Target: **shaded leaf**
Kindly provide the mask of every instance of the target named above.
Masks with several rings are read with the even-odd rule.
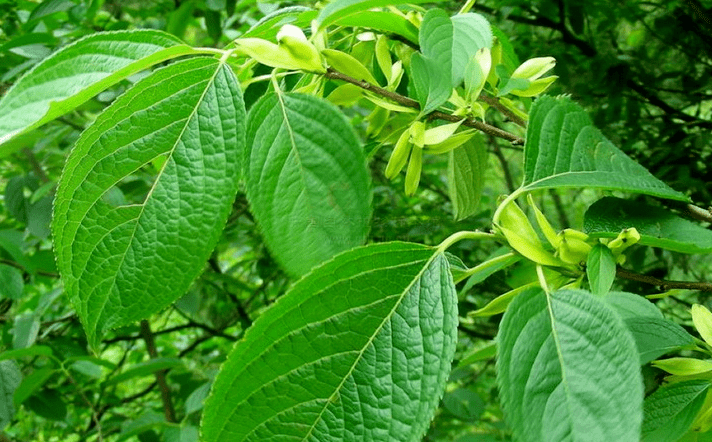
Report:
[[[488,162],[488,153],[482,137],[478,135],[474,137],[469,141],[449,153],[448,170],[448,187],[450,199],[453,205],[454,218],[458,220],[468,217],[476,212],[484,187],[486,170]]]
[[[15,407],[19,407],[24,401],[45,385],[45,384],[55,372],[55,370],[51,368],[43,368],[32,371],[32,373],[25,377],[15,391],[13,397],[13,402]]]
[[[182,366],[183,362],[177,358],[156,358],[133,365],[121,373],[108,379],[105,383],[105,385],[113,385],[121,383],[134,378],[149,376],[158,371],[165,370],[177,367]]]
[[[38,415],[46,419],[54,421],[62,421],[66,418],[67,412],[67,407],[64,401],[58,391],[53,389],[45,389],[28,398],[24,403],[27,408]]]
[[[449,373],[457,336],[457,302],[446,259],[439,250],[416,244],[394,242],[375,244],[350,250],[317,268],[299,281],[258,319],[237,344],[217,377],[203,415],[202,438],[205,442],[232,440],[248,441],[329,440],[410,441],[419,439],[427,428],[442,394]]]
[[[639,243],[643,245],[653,246],[684,253],[712,253],[712,231],[692,222],[682,218],[662,208],[638,202],[612,197],[605,197],[591,205],[585,213],[584,222],[584,229],[595,237],[614,238],[625,228],[635,227],[641,237]]]
[[[14,417],[15,409],[13,401],[13,394],[21,381],[22,375],[18,366],[14,361],[5,360],[0,362],[0,429],[4,428]]]
[[[709,381],[692,380],[662,386],[645,400],[644,408],[643,433],[643,440],[647,442],[659,441],[664,442],[677,440],[685,433],[693,422],[697,413],[704,402],[706,393],[710,386]]]
[[[17,300],[21,298],[23,293],[24,283],[22,272],[17,268],[4,264],[0,264],[0,298],[7,298]]]
[[[662,318],[642,317],[630,318],[625,320],[625,324],[635,339],[637,348],[640,355],[640,363],[641,365],[652,361],[665,354],[686,347],[690,347],[694,345],[694,337],[692,336],[679,325],[671,321]]]

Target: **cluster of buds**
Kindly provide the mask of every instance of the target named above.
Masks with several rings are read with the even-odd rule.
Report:
[[[567,228],[557,233],[543,214],[534,203],[533,199],[530,194],[527,199],[534,212],[537,223],[540,229],[553,249],[553,252],[546,248],[521,208],[514,201],[506,202],[499,212],[499,216],[495,223],[495,227],[505,238],[511,247],[524,256],[540,265],[581,269],[585,264],[592,246],[599,242],[603,243],[610,249],[618,264],[625,263],[625,257],[622,253],[640,240],[640,235],[635,228],[623,229],[616,238],[607,242],[591,237],[585,233],[574,229]]]
[[[474,130],[469,130],[454,134],[464,121],[460,121],[427,129],[424,122],[416,121],[403,131],[397,141],[386,167],[385,176],[389,179],[395,178],[407,164],[405,183],[405,195],[412,196],[418,188],[422,167],[422,160],[424,151],[438,154],[448,152],[468,141],[474,134]]]

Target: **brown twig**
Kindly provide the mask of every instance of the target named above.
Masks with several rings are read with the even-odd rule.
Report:
[[[616,272],[616,276],[625,279],[633,281],[640,282],[657,286],[663,291],[674,289],[683,289],[696,290],[704,292],[712,292],[712,283],[708,282],[684,281],[669,281],[646,275],[635,273],[619,267]]]
[[[161,370],[156,372],[155,377],[160,389],[166,421],[172,423],[176,422],[175,411],[172,403],[170,390],[166,380],[166,376],[167,370]],[[146,320],[142,320],[140,324],[141,334],[145,342],[149,356],[153,359],[157,358],[158,356],[152,331],[151,331],[149,322]]]
[[[687,204],[686,206],[687,212],[690,216],[700,221],[708,222],[712,223],[712,206],[706,209],[696,206],[692,204]]]
[[[415,100],[385,89],[362,80],[354,78],[333,69],[330,67],[324,75],[327,78],[339,80],[355,85],[365,90],[370,91],[389,99],[403,106],[416,109],[420,109],[420,104]],[[513,144],[520,145],[524,144],[524,139],[501,129],[486,123],[469,118],[465,118],[438,111],[434,111],[429,114],[430,118],[453,122],[463,121],[462,125],[477,129],[487,134],[510,141]]]
[[[483,93],[479,95],[479,99],[492,107],[496,109],[508,118],[514,123],[522,127],[526,127],[527,123],[508,108],[501,103],[497,97],[491,97],[486,95]]]

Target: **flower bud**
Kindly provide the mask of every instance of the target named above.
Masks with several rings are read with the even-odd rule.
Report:
[[[510,78],[525,79],[532,82],[538,79],[543,75],[554,67],[557,61],[552,57],[539,57],[530,59],[521,64],[512,74]]]
[[[319,52],[314,45],[309,42],[300,28],[290,24],[287,24],[281,27],[277,35],[277,40],[280,46],[288,50],[301,64],[301,69],[323,73],[325,70],[322,64]]]
[[[539,95],[547,90],[550,85],[559,77],[557,76],[550,76],[544,78],[538,79],[530,83],[529,87],[524,90],[513,89],[510,93],[517,96],[522,97],[531,97]]]
[[[408,129],[403,131],[396,144],[386,167],[385,173],[386,179],[392,179],[397,175],[398,175],[405,165],[411,150],[412,145],[409,141],[410,134]]]

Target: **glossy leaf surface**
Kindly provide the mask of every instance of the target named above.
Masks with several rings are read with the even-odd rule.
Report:
[[[422,437],[442,396],[454,352],[457,333],[457,300],[446,257],[436,249],[416,244],[395,242],[375,244],[351,250],[318,267],[298,282],[253,324],[231,353],[216,379],[204,412],[202,432],[204,442],[230,441],[328,441],[332,440],[415,441]]]
[[[53,226],[56,257],[65,288],[85,328],[91,345],[95,347],[104,330],[134,322],[166,307],[184,293],[202,269],[220,234],[237,190],[239,167],[239,152],[244,144],[245,111],[238,83],[230,68],[215,59],[195,58],[168,66],[138,83],[101,114],[93,125],[85,131],[68,158],[56,196]],[[154,162],[161,165],[154,183],[144,201],[137,204],[115,206],[103,196],[125,177]]]

